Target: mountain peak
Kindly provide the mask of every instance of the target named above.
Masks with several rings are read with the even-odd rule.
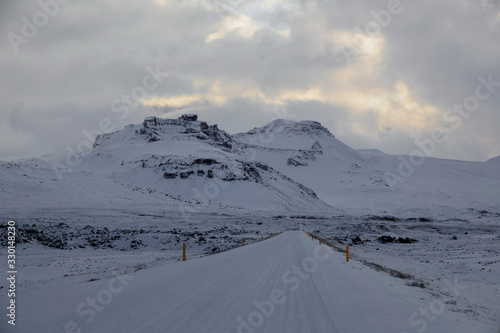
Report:
[[[297,121],[282,119],[275,119],[268,124],[260,128],[256,128],[246,133],[250,135],[253,131],[263,133],[275,132],[279,132],[288,133],[296,135],[318,135],[322,137],[334,137],[327,128],[323,127],[322,124],[316,121],[307,120]]]
[[[216,145],[224,149],[232,149],[232,138],[228,133],[218,128],[217,124],[209,125],[203,121],[199,121],[197,114],[185,114],[176,119],[162,118],[154,116],[147,117],[141,124],[135,125],[128,125],[123,130],[107,134],[99,135],[94,144],[94,148],[98,147],[107,146],[111,144],[126,145],[132,143],[144,143],[160,141],[185,141],[200,140],[212,145]]]
[[[196,122],[198,124],[204,123],[207,124],[204,122],[199,122],[197,121],[198,117],[196,114],[185,114],[180,117],[176,119],[162,118],[161,118],[154,116],[150,116],[145,118],[143,122],[143,125],[148,126],[154,126],[173,125],[177,125],[184,126],[192,122]]]
[[[233,135],[233,139],[240,142],[254,144],[270,148],[287,149],[308,149],[321,150],[321,147],[325,147],[330,145],[336,140],[333,134],[326,128],[316,121],[304,120],[300,121],[296,121],[281,119],[275,119],[265,126],[253,129],[245,133],[240,133]]]

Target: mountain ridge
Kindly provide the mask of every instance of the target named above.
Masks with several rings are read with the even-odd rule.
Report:
[[[6,193],[19,193],[13,197],[21,198],[23,193],[28,193],[31,200],[62,202],[67,205],[142,205],[191,206],[203,209],[221,209],[228,208],[273,211],[334,211],[340,209],[354,209],[365,212],[384,211],[403,211],[444,207],[484,206],[488,208],[496,206],[495,197],[500,197],[500,167],[495,158],[486,163],[445,160],[430,158],[407,175],[402,174],[401,166],[407,155],[390,155],[374,150],[355,150],[338,140],[331,132],[316,121],[294,121],[277,119],[262,127],[231,135],[216,126],[199,120],[196,114],[188,114],[175,119],[148,117],[140,124],[130,124],[121,130],[97,136],[91,152],[84,156],[76,167],[68,168],[62,180],[57,180],[50,168],[58,163],[64,168],[64,161],[56,158],[32,159],[0,164],[0,186],[4,191],[3,198],[8,202],[12,201]],[[391,184],[388,174],[397,175],[397,185]]]

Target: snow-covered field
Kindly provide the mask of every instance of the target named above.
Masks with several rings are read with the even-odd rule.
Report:
[[[86,291],[94,280],[107,280],[119,274],[129,274],[159,266],[168,271],[171,264],[180,260],[182,253],[182,243],[186,243],[188,260],[239,246],[244,237],[246,244],[259,242],[261,235],[265,238],[282,231],[304,229],[316,235],[320,235],[340,247],[350,242],[351,262],[372,263],[410,275],[410,279],[397,279],[419,290],[427,301],[434,299],[441,301],[449,311],[456,312],[459,318],[484,324],[478,332],[496,332],[500,313],[500,294],[498,280],[500,273],[500,227],[498,223],[500,212],[462,211],[446,219],[424,216],[352,215],[334,215],[246,214],[231,211],[227,214],[207,213],[192,214],[187,222],[179,212],[160,210],[146,214],[123,211],[98,211],[86,214],[68,210],[41,213],[38,217],[22,217],[17,220],[21,242],[18,246],[19,283],[18,288],[28,295],[51,290],[55,292],[62,286]],[[417,240],[411,243],[402,243],[382,241],[381,236]],[[453,291],[448,283],[457,283],[461,289]],[[418,326],[409,325],[408,332],[417,331]],[[0,297],[5,297],[6,289],[1,288]],[[440,332],[429,325],[428,332]],[[377,266],[367,265],[375,271],[379,270]],[[32,321],[21,316],[18,321]],[[381,270],[381,276],[390,276]],[[222,269],[214,265],[213,270]]]

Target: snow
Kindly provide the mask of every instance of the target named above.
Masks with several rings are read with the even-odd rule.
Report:
[[[496,332],[500,310],[500,293],[497,278],[500,273],[499,214],[479,211],[460,211],[441,220],[422,216],[403,217],[385,216],[272,215],[265,213],[242,214],[238,211],[221,213],[191,213],[187,220],[178,212],[152,208],[146,213],[140,213],[134,207],[127,210],[92,210],[71,209],[46,211],[39,209],[17,215],[19,229],[34,227],[55,240],[66,239],[66,249],[43,246],[36,241],[19,243],[18,251],[21,262],[18,288],[23,291],[19,301],[29,314],[18,319],[30,327],[35,325],[34,319],[40,323],[59,322],[57,318],[60,314],[81,323],[84,319],[76,313],[76,307],[88,297],[94,297],[102,288],[100,283],[108,283],[113,276],[125,274],[161,275],[156,280],[146,280],[148,285],[167,278],[174,290],[178,286],[167,277],[176,274],[183,241],[187,244],[188,262],[196,262],[195,258],[213,258],[242,250],[242,248],[207,257],[213,248],[225,250],[241,245],[241,239],[245,238],[246,248],[273,241],[291,233],[285,233],[259,244],[261,234],[266,238],[285,230],[297,230],[302,224],[307,231],[321,236],[344,249],[346,242],[351,242],[351,264],[363,270],[358,278],[363,280],[372,275],[373,279],[387,282],[391,288],[400,285],[405,294],[399,298],[401,307],[410,307],[408,299],[415,292],[425,308],[434,300],[445,304],[447,310],[455,314],[460,322],[474,323],[476,330],[461,329],[456,332]],[[280,253],[279,264],[263,261],[266,255],[260,252],[253,257],[233,257],[234,262],[248,261],[252,271],[256,269],[253,265],[262,261],[265,269],[270,270],[288,263],[287,257],[300,250],[302,240],[288,238],[271,249]],[[425,288],[407,287],[413,280],[392,279],[388,274],[367,268],[362,262],[370,262],[411,275],[425,284]],[[374,332],[416,332],[418,327],[408,325],[408,316],[421,308],[413,304],[411,311],[402,315],[398,312],[384,321],[407,323],[401,330],[370,330]],[[193,270],[207,282],[217,283],[209,272],[227,269],[227,264],[218,262],[212,266],[194,266]],[[242,277],[241,284],[250,290],[256,301],[267,299],[259,293],[263,277],[250,282]],[[378,308],[363,309],[366,299],[353,303],[353,313],[363,314],[363,321],[372,315],[381,316]],[[383,234],[418,240],[411,244],[381,243],[376,239]],[[43,308],[54,315],[43,320],[30,314],[41,303],[41,299],[47,300]],[[99,245],[91,245],[88,240],[105,227],[109,229]],[[112,315],[126,317],[127,304],[112,302],[108,308],[119,306]],[[356,280],[360,285],[350,286],[364,295],[366,287],[379,285],[370,279],[367,286]],[[464,287],[456,297],[445,282],[456,283]],[[210,311],[193,307],[189,313],[195,318]],[[440,332],[441,327],[429,322],[427,332]],[[61,302],[70,308],[63,311],[57,306]],[[357,236],[363,241],[359,245],[351,241]],[[339,254],[338,265],[343,264],[344,254]],[[305,311],[301,316],[313,316],[314,312]],[[131,247],[132,241],[143,245],[136,248]],[[0,289],[0,298],[5,297],[5,289]],[[92,332],[84,322],[82,329]],[[335,298],[343,299],[341,295],[333,294]],[[242,267],[243,274],[249,271]],[[117,234],[121,239],[113,240]],[[231,300],[230,307],[237,301]]]
[[[311,127],[304,126],[303,122],[286,121],[282,127],[272,123],[259,129],[235,135],[235,140],[246,143],[245,149],[255,152],[255,159],[269,166],[313,190],[321,200],[334,207],[357,210],[367,213],[383,210],[395,214],[415,210],[426,212],[430,210],[451,212],[458,208],[466,207],[478,209],[496,210],[500,202],[500,164],[493,159],[487,162],[473,162],[446,160],[428,157],[413,163],[414,157],[405,155],[389,155],[377,150],[353,150],[335,138],[318,123]],[[321,151],[311,149],[313,141],[321,144]],[[290,159],[301,163],[286,163]],[[397,177],[395,182],[391,182],[393,176]]]
[[[364,155],[380,156],[384,156],[387,155],[386,153],[378,149],[358,149],[357,151],[363,154]]]
[[[17,329],[24,331],[61,332],[72,325],[88,332],[210,332],[239,332],[251,332],[248,328],[261,332],[412,332],[425,326],[427,332],[488,332],[489,326],[451,311],[429,294],[415,287],[406,286],[403,281],[373,270],[355,261],[345,262],[344,255],[336,252],[329,253],[326,246],[320,246],[302,231],[291,231],[267,240],[216,255],[138,271],[121,276],[121,280],[111,278],[47,290],[33,290],[19,295],[20,317],[31,320],[20,320]],[[96,299],[96,311],[88,302],[88,297]],[[427,309],[428,320],[418,309]]]
[[[276,120],[266,126],[232,136],[214,126],[198,121],[150,117],[141,124],[128,126],[117,132],[98,136],[93,151],[82,157],[76,167],[64,166],[66,157],[54,164],[57,154],[38,159],[32,159],[15,162],[0,162],[0,187],[5,206],[15,208],[21,200],[21,207],[40,204],[55,208],[61,204],[82,207],[135,205],[139,207],[161,205],[174,209],[180,206],[194,206],[195,210],[211,207],[249,210],[276,211],[323,211],[354,210],[368,214],[384,211],[397,215],[418,210],[424,213],[432,210],[437,214],[453,211],[462,207],[495,211],[500,204],[500,164],[494,159],[487,162],[469,162],[427,158],[418,166],[410,165],[411,156],[386,154],[372,150],[354,150],[341,142],[317,122],[303,121]],[[214,160],[211,165],[199,164],[199,159]],[[61,172],[61,178],[54,170],[55,165]],[[181,179],[181,172],[188,176]],[[388,175],[397,177],[395,182]],[[209,171],[213,173],[213,178],[209,178]]]
[[[492,158],[487,161],[489,163],[500,163],[500,156],[499,156]]]
[[[425,319],[425,332],[497,332],[500,315],[500,294],[498,282],[500,271],[500,164],[497,157],[483,163],[428,158],[397,184],[389,185],[385,173],[399,174],[403,162],[410,162],[410,156],[386,154],[377,150],[353,150],[316,122],[276,120],[266,126],[232,136],[191,116],[177,119],[147,118],[142,124],[126,126],[123,130],[97,137],[94,149],[79,159],[76,166],[65,166],[66,154],[52,154],[40,158],[0,163],[0,220],[15,220],[18,226],[19,282],[19,323],[21,332],[64,332],[67,321],[76,321],[82,332],[120,331],[237,331],[238,316],[245,318],[256,309],[252,302],[269,300],[272,289],[282,290],[287,298],[255,332],[320,332],[324,331],[355,332],[417,332],[424,324],[419,309],[443,303],[447,309],[434,320]],[[312,255],[316,245],[297,230],[300,226],[343,249],[350,242],[353,259],[347,264],[341,253],[334,254],[293,292],[281,279],[283,273]],[[136,277],[88,324],[76,311],[78,304],[106,289],[113,277],[125,274]],[[383,243],[378,238],[384,235],[414,239],[414,244]],[[189,261],[179,262],[182,242],[187,244]],[[398,271],[409,279],[395,278],[383,271]],[[290,230],[262,243],[259,238]],[[449,283],[465,286],[456,295]],[[0,287],[0,299],[4,299],[7,290]],[[413,327],[408,318],[417,311],[416,315]],[[240,245],[243,237],[247,246],[229,250]],[[53,166],[63,171],[59,178]],[[0,249],[6,250],[3,237]]]

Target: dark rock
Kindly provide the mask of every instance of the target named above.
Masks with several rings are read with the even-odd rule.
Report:
[[[359,235],[357,236],[356,237],[351,239],[351,244],[356,245],[365,243],[364,242],[359,236]]]
[[[258,162],[255,163],[256,167],[257,167],[263,170],[268,171],[269,168],[268,165]]]
[[[405,238],[400,237],[394,242],[404,244],[408,244],[412,243],[417,242],[417,240],[411,239],[407,237]]]
[[[245,173],[248,177],[248,178],[253,180],[257,182],[262,181],[262,178],[260,174],[255,167],[254,167],[250,165],[245,165],[244,168]]]
[[[322,147],[318,141],[315,141],[311,148],[312,150],[316,150],[319,151],[323,148]]]
[[[166,173],[168,172],[164,173],[164,175],[163,175],[165,179],[172,179],[177,178],[178,174],[176,173]]]
[[[133,249],[137,249],[141,247],[144,247],[145,246],[142,241],[143,240],[132,240],[130,246]]]
[[[390,236],[384,235],[385,236],[381,236],[377,239],[382,243],[393,243],[395,240],[395,238]]]
[[[215,164],[219,164],[216,160],[207,158],[204,159],[200,158],[199,159],[195,159],[193,162],[194,164],[211,165]]]
[[[410,239],[409,237],[404,238],[400,237],[399,238],[393,237],[386,235],[382,236],[381,236],[377,239],[382,243],[393,243],[408,244],[413,243],[418,241],[414,239]]]
[[[296,166],[307,166],[308,164],[304,162],[300,162],[292,158],[288,158],[287,163],[287,165]]]
[[[398,220],[397,218],[393,216],[387,216],[389,215],[382,216],[373,215],[365,217],[365,220],[371,220],[382,221],[386,221],[397,222]]]
[[[187,179],[190,175],[194,174],[194,171],[190,170],[192,171],[185,172],[181,172],[180,174],[180,178],[183,179]]]
[[[197,121],[198,117],[196,114],[185,114],[180,117],[182,120],[191,121]]]

